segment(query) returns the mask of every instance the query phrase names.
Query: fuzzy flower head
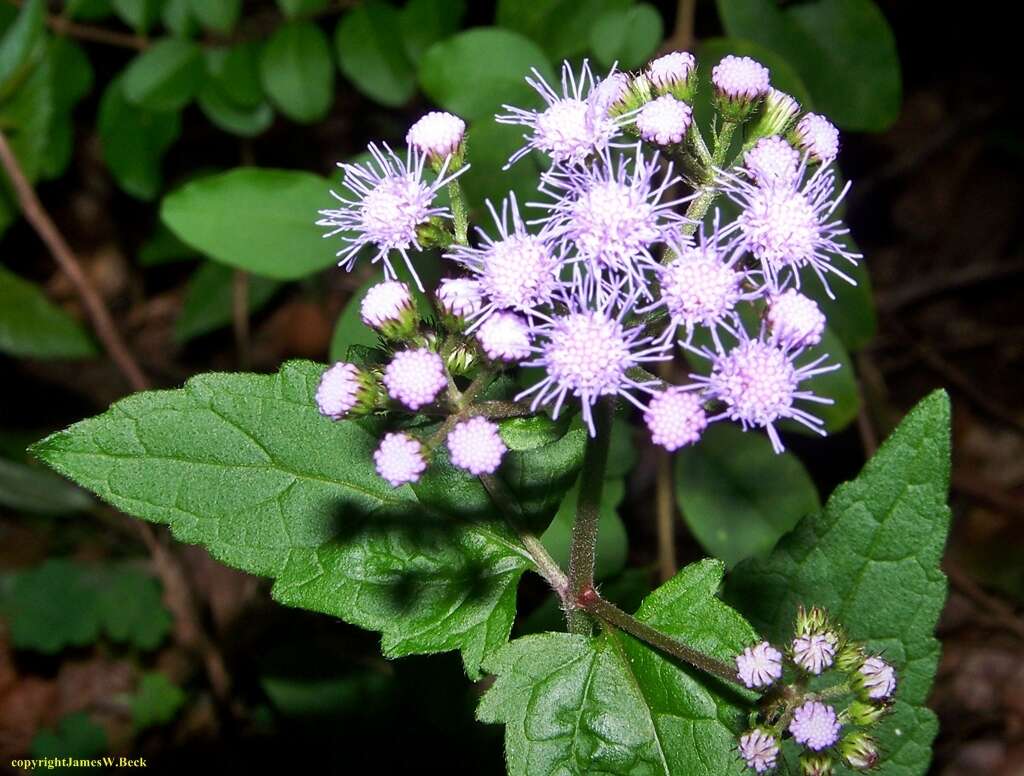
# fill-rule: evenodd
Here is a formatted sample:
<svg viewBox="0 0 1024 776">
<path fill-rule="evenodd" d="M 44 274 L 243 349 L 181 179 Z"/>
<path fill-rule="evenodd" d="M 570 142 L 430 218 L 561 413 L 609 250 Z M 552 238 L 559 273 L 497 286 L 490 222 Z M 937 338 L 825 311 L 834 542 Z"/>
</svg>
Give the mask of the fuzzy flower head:
<svg viewBox="0 0 1024 776">
<path fill-rule="evenodd" d="M 680 98 L 685 98 L 679 93 L 679 89 L 690 91 L 689 85 L 696 68 L 696 59 L 690 52 L 675 51 L 657 58 L 651 61 L 647 67 L 646 74 L 650 83 L 661 93 L 671 93 Z"/>
<path fill-rule="evenodd" d="M 592 436 L 596 433 L 591 409 L 602 396 L 620 395 L 639 408 L 645 409 L 631 393 L 635 389 L 649 390 L 649 384 L 638 382 L 626 374 L 630 367 L 646 362 L 666 359 L 665 346 L 651 346 L 649 338 L 642 336 L 642 326 L 626 328 L 621 321 L 633 308 L 634 296 L 624 300 L 610 298 L 597 309 L 590 309 L 576 300 L 565 314 L 548 319 L 534 327 L 537 342 L 530 347 L 535 357 L 524 365 L 543 368 L 546 377 L 516 397 L 516 401 L 533 394 L 532 410 L 543 404 L 553 403 L 553 417 L 557 417 L 566 398 L 571 395 L 581 401 L 583 418 Z"/>
<path fill-rule="evenodd" d="M 838 741 L 841 725 L 833 708 L 818 701 L 807 701 L 795 710 L 789 726 L 789 730 L 797 742 L 815 751 L 820 751 L 832 746 Z"/>
<path fill-rule="evenodd" d="M 468 420 L 457 423 L 447 436 L 447 443 L 452 464 L 476 476 L 495 473 L 507 449 L 499 433 L 497 425 L 481 417 L 474 417 Z"/>
<path fill-rule="evenodd" d="M 422 444 L 405 433 L 387 433 L 374 454 L 377 473 L 394 487 L 398 487 L 406 483 L 416 482 L 426 467 Z"/>
<path fill-rule="evenodd" d="M 793 659 L 796 665 L 814 675 L 818 675 L 834 663 L 835 651 L 834 639 L 828 634 L 814 634 L 797 636 L 792 644 Z"/>
<path fill-rule="evenodd" d="M 826 117 L 813 113 L 808 113 L 799 120 L 793 132 L 793 138 L 799 148 L 807 153 L 815 161 L 827 164 L 837 157 L 839 148 L 839 131 Z"/>
<path fill-rule="evenodd" d="M 548 303 L 559 284 L 558 274 L 561 266 L 561 254 L 546 236 L 529 233 L 520 215 L 515 193 L 511 193 L 503 203 L 500 214 L 487 202 L 498 232 L 498 239 L 493 239 L 482 229 L 477 229 L 481 245 L 477 247 L 458 246 L 449 252 L 446 257 L 458 262 L 473 272 L 484 297 L 484 302 L 477 314 L 484 316 L 495 310 L 508 309 L 520 311 L 528 311 Z"/>
<path fill-rule="evenodd" d="M 383 262 L 386 278 L 393 279 L 396 275 L 388 254 L 396 250 L 403 258 L 421 291 L 423 287 L 413 265 L 409 252 L 422 250 L 417 234 L 418 228 L 433 218 L 451 218 L 451 212 L 445 207 L 435 207 L 433 203 L 438 191 L 469 167 L 464 167 L 450 175 L 444 164 L 433 180 L 424 180 L 425 155 L 414 147 L 408 151 L 404 162 L 386 144 L 383 151 L 373 143 L 369 147 L 371 159 L 363 164 L 340 163 L 344 171 L 343 185 L 348 191 L 347 195 L 331 192 L 340 205 L 338 209 L 321 210 L 317 224 L 331 229 L 323 236 L 330 237 L 341 234 L 346 245 L 338 252 L 340 266 L 351 270 L 361 249 L 369 244 L 377 250 L 372 262 Z"/>
<path fill-rule="evenodd" d="M 769 302 L 767 310 L 767 318 L 773 339 L 785 346 L 800 347 L 812 346 L 820 342 L 826 323 L 826 319 L 816 302 L 793 289 L 789 289 L 782 294 L 772 298 Z"/>
<path fill-rule="evenodd" d="M 496 361 L 517 362 L 526 358 L 531 354 L 529 326 L 522 317 L 514 313 L 504 311 L 488 316 L 476 331 L 477 338 L 482 348 L 489 358 Z"/>
<path fill-rule="evenodd" d="M 338 362 L 324 372 L 319 382 L 315 397 L 318 409 L 322 415 L 337 420 L 349 413 L 358 403 L 361 386 L 360 373 L 357 367 L 350 363 Z"/>
<path fill-rule="evenodd" d="M 774 735 L 770 731 L 756 728 L 742 735 L 739 742 L 739 752 L 747 767 L 759 774 L 765 773 L 775 768 L 779 749 L 778 743 Z"/>
<path fill-rule="evenodd" d="M 765 429 L 777 453 L 785 449 L 773 424 L 789 417 L 819 434 L 824 434 L 821 419 L 793 405 L 799 399 L 830 405 L 832 401 L 799 388 L 801 382 L 813 376 L 838 369 L 838 364 L 821 367 L 828 355 L 823 355 L 807 365 L 798 367 L 794 362 L 801 351 L 791 351 L 760 339 L 752 339 L 739 327 L 740 343 L 725 353 L 698 352 L 712 359 L 712 370 L 710 376 L 692 375 L 694 379 L 705 386 L 707 397 L 722 402 L 725 406 L 721 413 L 710 418 L 711 422 L 724 417 L 740 422 L 744 429 L 760 427 Z"/>
<path fill-rule="evenodd" d="M 782 676 L 782 654 L 767 642 L 762 642 L 746 649 L 736 657 L 737 675 L 747 688 L 758 688 L 767 687 Z"/>
<path fill-rule="evenodd" d="M 786 184 L 794 182 L 799 174 L 801 158 L 800 153 L 784 139 L 778 136 L 771 136 L 760 139 L 744 156 L 744 169 L 757 183 L 770 184 L 776 182 Z"/>
<path fill-rule="evenodd" d="M 671 95 L 666 94 L 648 103 L 640 110 L 635 119 L 637 129 L 643 139 L 658 145 L 665 145 L 681 143 L 692 121 L 692 110 L 690 106 Z"/>
<path fill-rule="evenodd" d="M 673 386 L 653 396 L 644 415 L 644 421 L 651 433 L 652 442 L 663 447 L 669 451 L 674 451 L 684 446 L 696 443 L 700 438 L 708 423 L 700 394 L 686 390 L 679 386 Z"/>
<path fill-rule="evenodd" d="M 447 112 L 431 111 L 413 124 L 406 136 L 406 143 L 411 147 L 415 148 L 432 160 L 439 161 L 456 154 L 460 149 L 465 133 L 466 126 L 464 121 L 459 117 Z"/>
<path fill-rule="evenodd" d="M 623 155 L 616 167 L 607 153 L 586 169 L 566 168 L 552 171 L 540 189 L 555 200 L 540 206 L 549 212 L 538 221 L 553 238 L 561 241 L 566 252 L 574 251 L 577 261 L 585 265 L 584 295 L 588 296 L 604 284 L 617 285 L 623 280 L 628 290 L 646 293 L 647 273 L 656 269 L 657 265 L 650 248 L 665 236 L 672 225 L 680 223 L 682 218 L 674 212 L 674 207 L 684 200 L 662 201 L 667 189 L 679 180 L 671 175 L 671 165 L 661 177 L 657 157 L 647 161 L 638 143 L 632 161 Z"/>
<path fill-rule="evenodd" d="M 468 319 L 474 317 L 482 308 L 483 302 L 481 285 L 478 281 L 466 278 L 446 278 L 441 280 L 436 293 L 438 304 L 443 313 L 457 319 Z"/>
<path fill-rule="evenodd" d="M 416 310 L 409 287 L 401 281 L 384 281 L 373 286 L 368 290 L 360 305 L 360 317 L 366 325 L 380 332 L 389 339 L 400 339 L 410 336 L 415 330 L 417 322 Z"/>
<path fill-rule="evenodd" d="M 760 263 L 769 289 L 780 291 L 791 281 L 800 288 L 800 270 L 808 266 L 820 280 L 828 293 L 833 296 L 825 274 L 833 274 L 854 285 L 855 281 L 834 264 L 839 257 L 855 265 L 861 254 L 850 252 L 839 239 L 848 232 L 840 220 L 831 218 L 850 185 L 836 195 L 834 173 L 822 166 L 802 185 L 803 169 L 793 181 L 751 182 L 744 177 L 725 172 L 719 173 L 719 183 L 726 195 L 742 209 L 740 215 L 722 231 L 728 236 L 731 249 L 748 252 Z"/>
<path fill-rule="evenodd" d="M 869 657 L 859 669 L 859 680 L 868 696 L 872 700 L 885 700 L 891 697 L 896 687 L 896 676 L 893 667 L 879 657 Z"/>
<path fill-rule="evenodd" d="M 768 69 L 752 58 L 727 55 L 712 69 L 712 81 L 718 106 L 729 119 L 741 120 L 747 117 L 760 99 L 768 93 L 770 86 L 770 75 Z"/>
<path fill-rule="evenodd" d="M 578 164 L 590 155 L 605 148 L 619 130 L 619 121 L 608 114 L 607 94 L 595 102 L 589 99 L 597 83 L 586 60 L 577 78 L 569 62 L 563 62 L 561 73 L 561 93 L 556 92 L 535 68 L 525 81 L 543 97 L 547 107 L 543 111 L 528 110 L 508 105 L 503 106 L 508 113 L 496 115 L 498 123 L 526 126 L 530 131 L 523 136 L 527 144 L 513 154 L 505 169 L 533 150 L 541 150 L 557 163 Z"/>
<path fill-rule="evenodd" d="M 438 354 L 424 348 L 401 351 L 395 354 L 392 360 L 385 369 L 383 381 L 390 397 L 413 411 L 432 402 L 447 385 L 447 380 L 442 359 Z"/>
</svg>

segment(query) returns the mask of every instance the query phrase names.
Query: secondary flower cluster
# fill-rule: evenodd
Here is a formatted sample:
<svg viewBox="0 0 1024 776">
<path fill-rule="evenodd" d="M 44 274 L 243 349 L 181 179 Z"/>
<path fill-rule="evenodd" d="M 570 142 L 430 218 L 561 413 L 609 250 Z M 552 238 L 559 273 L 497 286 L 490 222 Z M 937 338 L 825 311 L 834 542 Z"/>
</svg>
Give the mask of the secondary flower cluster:
<svg viewBox="0 0 1024 776">
<path fill-rule="evenodd" d="M 879 760 L 878 747 L 868 731 L 889 708 L 896 688 L 895 669 L 880 657 L 867 654 L 862 645 L 849 641 L 839 627 L 832 623 L 824 610 L 815 607 L 808 611 L 801 608 L 797 615 L 794 637 L 784 653 L 767 642 L 748 647 L 736 658 L 737 676 L 747 687 L 767 692 L 761 706 L 761 721 L 739 738 L 739 753 L 748 767 L 760 775 L 776 768 L 783 736 L 788 733 L 803 749 L 801 764 L 806 776 L 825 776 L 832 773 L 836 758 L 855 769 L 871 769 Z"/>
<path fill-rule="evenodd" d="M 496 121 L 524 127 L 523 143 L 506 167 L 535 152 L 551 162 L 538 181 L 538 200 L 521 206 L 514 193 L 487 207 L 492 225 L 468 233 L 459 178 L 468 168 L 464 121 L 449 113 L 431 112 L 409 128 L 405 156 L 371 143 L 368 163 L 343 165 L 345 194 L 335 194 L 340 208 L 321 211 L 320 224 L 343 238 L 340 261 L 349 270 L 368 246 L 386 277 L 363 300 L 362 319 L 386 341 L 388 363 L 363 368 L 342 362 L 326 372 L 316 400 L 328 417 L 387 410 L 451 414 L 444 427 L 451 462 L 474 474 L 494 472 L 505 450 L 497 425 L 463 404 L 460 386 L 517 366 L 536 368 L 538 377 L 510 399 L 528 413 L 547 408 L 555 419 L 568 404 L 578 404 L 584 424 L 595 434 L 594 406 L 604 398 L 619 397 L 641 410 L 653 442 L 671 451 L 696 442 L 710 423 L 728 419 L 767 432 L 776 450 L 783 450 L 776 424 L 788 418 L 822 434 L 822 421 L 797 403 L 832 403 L 807 388 L 807 380 L 835 368 L 826 355 L 808 352 L 821 341 L 826 317 L 803 287 L 811 279 L 831 297 L 830 278 L 852 281 L 840 265 L 858 259 L 841 242 L 846 230 L 833 215 L 842 197 L 829 164 L 838 152 L 838 133 L 826 119 L 810 112 L 802 116 L 793 98 L 772 88 L 768 69 L 748 57 L 725 56 L 710 73 L 717 113 L 715 151 L 709 151 L 693 119 L 697 64 L 691 53 L 677 52 L 656 59 L 641 73 L 612 72 L 600 80 L 585 62 L 579 72 L 564 62 L 560 84 L 550 85 L 536 69 L 527 80 L 544 103 L 538 110 L 506 105 Z M 417 480 L 433 446 L 404 431 L 387 435 L 375 456 L 378 471 L 394 485 Z M 391 255 L 398 252 L 418 290 L 425 293 L 413 256 L 427 247 L 442 248 L 447 277 L 434 290 L 434 319 L 420 321 L 410 287 L 399 280 Z M 667 385 L 648 370 L 651 364 L 686 354 L 698 369 L 685 385 Z M 740 213 L 729 223 L 703 217 L 712 198 L 724 194 Z M 724 162 L 732 131 L 745 123 L 747 140 L 731 167 Z M 450 194 L 451 207 L 438 203 L 443 188 Z"/>
</svg>

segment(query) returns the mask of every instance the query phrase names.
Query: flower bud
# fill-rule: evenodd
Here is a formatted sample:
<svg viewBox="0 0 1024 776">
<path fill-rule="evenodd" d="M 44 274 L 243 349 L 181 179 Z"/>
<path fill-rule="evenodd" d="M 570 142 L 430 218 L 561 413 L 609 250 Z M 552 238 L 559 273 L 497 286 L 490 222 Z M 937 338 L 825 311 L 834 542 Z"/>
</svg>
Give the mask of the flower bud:
<svg viewBox="0 0 1024 776">
<path fill-rule="evenodd" d="M 839 148 L 839 134 L 837 128 L 823 116 L 812 113 L 806 113 L 800 120 L 790 134 L 789 140 L 798 148 L 806 153 L 812 161 L 827 164 L 836 158 Z"/>
<path fill-rule="evenodd" d="M 841 715 L 844 723 L 862 727 L 869 727 L 875 724 L 888 712 L 889 708 L 886 704 L 874 704 L 859 700 L 853 700 Z"/>
<path fill-rule="evenodd" d="M 660 95 L 669 94 L 682 101 L 690 101 L 694 95 L 696 84 L 696 61 L 692 53 L 676 51 L 665 55 L 650 62 L 645 72 L 647 79 L 656 93 Z"/>
<path fill-rule="evenodd" d="M 750 131 L 748 137 L 748 143 L 753 143 L 759 138 L 785 134 L 793 124 L 800 109 L 800 105 L 791 95 L 774 88 L 770 88 L 764 100 L 763 109 Z"/>
<path fill-rule="evenodd" d="M 833 762 L 830 756 L 826 754 L 806 754 L 800 758 L 801 769 L 804 776 L 831 776 L 834 771 L 834 767 Z"/>
<path fill-rule="evenodd" d="M 852 642 L 847 642 L 838 652 L 836 658 L 836 665 L 839 670 L 849 673 L 858 670 L 863 664 L 866 657 L 862 645 Z"/>
<path fill-rule="evenodd" d="M 850 767 L 859 770 L 866 770 L 875 766 L 879 760 L 879 754 L 876 742 L 868 735 L 862 731 L 855 731 L 844 737 L 840 745 L 840 752 L 843 758 Z"/>
<path fill-rule="evenodd" d="M 813 607 L 809 610 L 800 605 L 797 611 L 795 626 L 795 635 L 800 636 L 806 636 L 823 633 L 827 631 L 831 630 L 831 624 L 826 610 L 820 607 Z"/>
<path fill-rule="evenodd" d="M 779 750 L 778 742 L 773 732 L 763 728 L 755 728 L 745 733 L 740 737 L 739 746 L 739 752 L 747 767 L 759 774 L 767 772 L 775 768 Z"/>
<path fill-rule="evenodd" d="M 456 376 L 466 376 L 472 373 L 480 363 L 480 357 L 478 352 L 471 342 L 454 339 L 446 344 L 441 354 L 449 373 Z"/>
<path fill-rule="evenodd" d="M 853 679 L 853 685 L 864 698 L 874 701 L 887 700 L 891 697 L 896 687 L 896 676 L 893 667 L 877 656 L 872 656 L 867 658 L 858 670 Z"/>
<path fill-rule="evenodd" d="M 387 339 L 402 340 L 412 337 L 418 328 L 419 318 L 409 287 L 401 281 L 385 281 L 371 287 L 363 298 L 360 309 L 361 318 L 366 325 L 376 330 Z"/>
<path fill-rule="evenodd" d="M 447 159 L 449 169 L 453 171 L 459 169 L 463 164 L 465 152 L 464 138 L 466 126 L 464 120 L 450 113 L 433 111 L 420 118 L 409 130 L 405 139 L 408 145 L 421 151 L 431 162 L 435 169 L 440 169 Z"/>
<path fill-rule="evenodd" d="M 712 81 L 715 92 L 716 105 L 727 120 L 737 122 L 745 121 L 768 93 L 770 86 L 768 69 L 752 58 L 727 55 L 712 69 Z"/>
<path fill-rule="evenodd" d="M 469 320 L 479 312 L 483 305 L 483 300 L 480 282 L 466 278 L 446 278 L 441 280 L 436 293 L 437 300 L 444 326 L 451 331 L 456 332 L 464 331 Z"/>
<path fill-rule="evenodd" d="M 316 393 L 316 401 L 319 411 L 325 416 L 337 420 L 349 415 L 364 415 L 372 413 L 383 404 L 384 393 L 376 377 L 371 373 L 360 369 L 350 363 L 338 362 L 326 370 L 321 377 Z"/>
</svg>

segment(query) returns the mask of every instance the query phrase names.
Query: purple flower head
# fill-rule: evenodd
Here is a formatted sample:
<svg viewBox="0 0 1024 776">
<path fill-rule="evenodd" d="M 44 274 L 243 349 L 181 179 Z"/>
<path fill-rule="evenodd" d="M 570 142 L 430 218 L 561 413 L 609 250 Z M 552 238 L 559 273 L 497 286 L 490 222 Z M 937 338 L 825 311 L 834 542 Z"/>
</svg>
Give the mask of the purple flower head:
<svg viewBox="0 0 1024 776">
<path fill-rule="evenodd" d="M 418 349 L 401 351 L 395 354 L 392 360 L 385 369 L 383 381 L 391 398 L 401 403 L 410 409 L 415 410 L 434 401 L 438 393 L 448 386 L 442 359 L 438 354 L 424 348 Z"/>
<path fill-rule="evenodd" d="M 352 410 L 358 402 L 361 385 L 359 369 L 351 363 L 338 362 L 326 370 L 323 374 L 318 385 L 315 398 L 320 413 L 336 420 L 342 418 Z"/>
<path fill-rule="evenodd" d="M 459 150 L 464 137 L 466 126 L 464 120 L 450 113 L 434 111 L 428 113 L 412 125 L 406 136 L 406 143 L 433 160 L 442 160 L 453 155 Z"/>
<path fill-rule="evenodd" d="M 795 710 L 789 728 L 796 741 L 815 751 L 820 751 L 833 745 L 838 741 L 841 725 L 836 716 L 835 710 L 830 706 L 817 701 L 807 701 Z"/>
<path fill-rule="evenodd" d="M 696 59 L 690 52 L 675 51 L 654 59 L 648 65 L 646 72 L 649 81 L 659 90 L 668 91 L 687 82 L 696 68 Z"/>
<path fill-rule="evenodd" d="M 529 326 L 522 317 L 514 313 L 503 311 L 488 316 L 475 332 L 482 348 L 489 358 L 496 361 L 517 362 L 526 358 L 531 354 Z"/>
<path fill-rule="evenodd" d="M 588 156 L 604 149 L 618 132 L 621 120 L 611 117 L 608 112 L 609 104 L 606 93 L 597 102 L 589 99 L 598 84 L 585 60 L 578 78 L 569 63 L 563 62 L 561 73 L 561 93 L 556 92 L 536 69 L 532 69 L 533 77 L 526 76 L 526 82 L 541 95 L 547 106 L 543 111 L 528 110 L 504 104 L 507 113 L 495 115 L 499 123 L 525 126 L 531 131 L 523 136 L 527 144 L 513 154 L 506 165 L 506 169 L 533 150 L 541 150 L 557 163 L 578 164 Z"/>
<path fill-rule="evenodd" d="M 561 252 L 546 236 L 529 233 L 520 215 L 515 194 L 510 192 L 508 199 L 503 201 L 500 216 L 491 204 L 487 203 L 499 234 L 499 239 L 493 240 L 483 229 L 477 229 L 481 244 L 479 247 L 458 246 L 447 252 L 446 257 L 463 265 L 474 273 L 485 298 L 478 314 L 484 318 L 496 309 L 509 309 L 526 312 L 549 302 L 559 283 L 558 274 L 562 263 Z"/>
<path fill-rule="evenodd" d="M 807 113 L 799 121 L 793 131 L 793 136 L 799 148 L 809 154 L 814 161 L 825 163 L 831 162 L 838 155 L 839 145 L 839 133 L 837 128 L 823 116 L 813 113 Z"/>
<path fill-rule="evenodd" d="M 374 454 L 377 473 L 394 487 L 398 487 L 406 483 L 416 482 L 426 467 L 422 444 L 405 433 L 387 433 Z"/>
<path fill-rule="evenodd" d="M 723 230 L 723 236 L 728 236 L 731 249 L 748 252 L 761 263 L 768 288 L 780 292 L 790 281 L 800 288 L 800 268 L 809 267 L 818 276 L 830 297 L 834 298 L 825 275 L 831 273 L 854 285 L 854 280 L 835 266 L 834 259 L 839 256 L 854 265 L 862 255 L 849 251 L 838 239 L 849 232 L 840 221 L 831 217 L 848 189 L 849 183 L 836 197 L 834 172 L 824 167 L 819 168 L 801 186 L 804 171 L 803 166 L 794 181 L 751 182 L 744 177 L 728 172 L 719 173 L 719 183 L 725 194 L 743 209 L 740 215 Z"/>
<path fill-rule="evenodd" d="M 697 443 L 708 423 L 701 395 L 679 386 L 671 386 L 652 397 L 644 414 L 644 421 L 651 433 L 652 442 L 661 446 L 670 451 L 674 451 L 684 446 Z"/>
<path fill-rule="evenodd" d="M 479 313 L 483 305 L 482 290 L 479 281 L 463 278 L 446 278 L 441 280 L 436 295 L 440 309 L 445 313 L 457 318 L 468 319 Z"/>
<path fill-rule="evenodd" d="M 384 281 L 373 286 L 368 290 L 360 305 L 360 315 L 365 324 L 391 339 L 402 339 L 409 336 L 415 331 L 417 323 L 417 314 L 410 289 L 403 281 Z"/>
<path fill-rule="evenodd" d="M 774 340 L 785 346 L 800 347 L 812 346 L 820 342 L 826 323 L 826 319 L 816 302 L 793 289 L 789 289 L 782 294 L 769 299 L 766 317 Z"/>
<path fill-rule="evenodd" d="M 776 738 L 770 731 L 756 728 L 742 735 L 739 742 L 739 751 L 747 767 L 759 774 L 765 773 L 773 769 L 776 765 L 776 760 L 779 752 L 779 748 Z"/>
<path fill-rule="evenodd" d="M 631 79 L 626 73 L 618 72 L 612 72 L 602 80 L 598 82 L 590 94 L 588 101 L 594 108 L 600 112 L 613 115 L 620 113 L 626 109 L 626 101 L 630 93 L 631 85 Z"/>
<path fill-rule="evenodd" d="M 397 277 L 388 254 L 393 250 L 400 253 L 422 292 L 423 287 L 409 255 L 410 250 L 421 251 L 416 229 L 433 217 L 452 218 L 448 208 L 432 206 L 438 191 L 467 169 L 467 165 L 448 175 L 446 162 L 435 178 L 430 181 L 424 180 L 425 155 L 414 147 L 408 150 L 404 162 L 385 143 L 383 152 L 376 144 L 369 144 L 371 159 L 363 164 L 339 163 L 344 171 L 343 184 L 352 199 L 331 191 L 341 208 L 321 210 L 317 225 L 331 228 L 325 238 L 341 234 L 347 245 L 338 252 L 340 266 L 351 271 L 359 252 L 364 246 L 373 245 L 377 252 L 372 261 L 383 263 L 387 280 Z"/>
<path fill-rule="evenodd" d="M 690 106 L 671 95 L 666 94 L 651 101 L 641 108 L 635 119 L 637 129 L 643 139 L 658 145 L 665 145 L 681 143 L 692 121 L 692 110 Z"/>
<path fill-rule="evenodd" d="M 744 168 L 755 182 L 769 184 L 776 182 L 785 184 L 795 182 L 800 171 L 801 155 L 786 140 L 778 136 L 761 138 L 744 156 Z"/>
<path fill-rule="evenodd" d="M 726 352 L 690 349 L 712 360 L 712 370 L 709 376 L 691 375 L 693 379 L 704 387 L 708 398 L 720 401 L 725 405 L 721 413 L 708 418 L 713 421 L 725 418 L 740 422 L 743 428 L 760 427 L 765 429 L 777 453 L 785 449 L 773 424 L 783 419 L 793 419 L 815 432 L 824 435 L 823 420 L 793 405 L 798 399 L 824 404 L 833 404 L 831 400 L 800 389 L 800 383 L 814 376 L 838 369 L 840 365 L 819 366 L 828 358 L 826 354 L 801 367 L 794 364 L 803 351 L 783 347 L 762 338 L 751 339 L 742 326 L 737 328 L 739 343 Z"/>
<path fill-rule="evenodd" d="M 767 687 L 782 676 L 782 654 L 767 642 L 762 642 L 746 649 L 736 657 L 737 677 L 749 688 L 756 688 Z"/>
<path fill-rule="evenodd" d="M 869 698 L 873 700 L 884 700 L 889 698 L 895 690 L 896 684 L 896 678 L 894 668 L 879 657 L 871 657 L 866 660 L 859 670 L 860 680 L 866 691 Z"/>
<path fill-rule="evenodd" d="M 832 665 L 834 661 L 835 651 L 835 641 L 829 634 L 811 634 L 798 636 L 792 642 L 792 650 L 794 663 L 810 673 L 817 675 Z"/>
<path fill-rule="evenodd" d="M 764 96 L 768 93 L 770 85 L 770 74 L 767 68 L 752 58 L 727 55 L 712 69 L 712 82 L 716 92 L 728 99 L 736 99 L 753 100 Z"/>
<path fill-rule="evenodd" d="M 523 365 L 543 368 L 546 373 L 543 379 L 517 396 L 516 401 L 533 394 L 532 410 L 543 404 L 553 403 L 553 417 L 557 417 L 567 396 L 579 397 L 582 407 L 582 416 L 592 436 L 596 433 L 592 416 L 592 406 L 603 396 L 620 395 L 641 409 L 646 409 L 630 392 L 637 389 L 650 391 L 651 382 L 637 382 L 626 373 L 631 367 L 647 362 L 667 359 L 666 344 L 652 345 L 650 338 L 642 335 L 643 325 L 627 328 L 622 323 L 633 309 L 635 295 L 625 298 L 613 293 L 594 309 L 590 309 L 578 299 L 570 300 L 567 313 L 542 320 L 533 326 L 534 342 L 530 347 L 535 357 Z"/>
<path fill-rule="evenodd" d="M 446 438 L 452 464 L 475 475 L 490 474 L 496 471 L 507 449 L 505 444 L 499 434 L 497 425 L 481 417 L 474 417 L 468 420 L 457 423 Z"/>
<path fill-rule="evenodd" d="M 666 192 L 679 179 L 672 176 L 671 164 L 661 176 L 657 154 L 649 161 L 645 159 L 638 143 L 632 160 L 622 155 L 616 168 L 609 154 L 604 153 L 587 168 L 557 168 L 550 172 L 540 189 L 555 201 L 537 204 L 549 212 L 535 223 L 543 223 L 546 232 L 563 243 L 567 253 L 574 248 L 577 261 L 586 267 L 576 275 L 582 278 L 583 294 L 589 298 L 603 287 L 620 285 L 622 280 L 630 293 L 636 290 L 647 297 L 647 275 L 658 267 L 650 248 L 665 237 L 671 227 L 684 221 L 673 209 L 689 198 L 661 201 Z"/>
</svg>

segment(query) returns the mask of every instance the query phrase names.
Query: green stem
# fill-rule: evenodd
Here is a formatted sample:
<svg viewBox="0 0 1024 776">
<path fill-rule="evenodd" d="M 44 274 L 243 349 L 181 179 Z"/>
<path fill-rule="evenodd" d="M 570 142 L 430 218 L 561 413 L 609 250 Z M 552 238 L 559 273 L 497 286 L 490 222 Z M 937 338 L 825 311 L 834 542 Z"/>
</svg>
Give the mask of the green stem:
<svg viewBox="0 0 1024 776">
<path fill-rule="evenodd" d="M 725 121 L 721 129 L 717 134 L 715 140 L 714 151 L 710 158 L 701 187 L 697 196 L 691 201 L 685 215 L 689 221 L 682 228 L 683 235 L 688 236 L 693 234 L 718 195 L 718 189 L 714 186 L 715 178 L 715 171 L 722 168 L 729 150 L 734 132 L 738 126 L 737 122 Z M 666 251 L 666 256 L 661 260 L 665 265 L 675 257 L 671 251 Z M 703 146 L 703 140 L 701 139 L 698 147 Z M 704 154 L 708 153 L 705 147 Z"/>
<path fill-rule="evenodd" d="M 610 602 L 600 597 L 594 589 L 590 588 L 582 593 L 577 600 L 584 609 L 603 621 L 620 629 L 660 650 L 677 658 L 698 669 L 743 688 L 738 678 L 734 667 L 713 657 L 707 655 L 658 630 L 623 611 Z"/>
<path fill-rule="evenodd" d="M 464 194 L 458 179 L 457 178 L 448 183 L 448 189 L 454 222 L 454 231 L 455 241 L 461 245 L 468 245 L 468 231 L 469 225 L 468 208 Z"/>
<path fill-rule="evenodd" d="M 569 578 L 570 592 L 574 600 L 585 590 L 593 588 L 601 499 L 610 442 L 611 426 L 614 404 L 607 398 L 600 401 L 594 408 L 595 436 L 589 439 L 585 453 L 576 513 L 571 536 L 569 568 Z M 591 624 L 585 613 L 577 609 L 568 609 L 567 614 L 567 623 L 570 633 L 590 634 Z"/>
</svg>

